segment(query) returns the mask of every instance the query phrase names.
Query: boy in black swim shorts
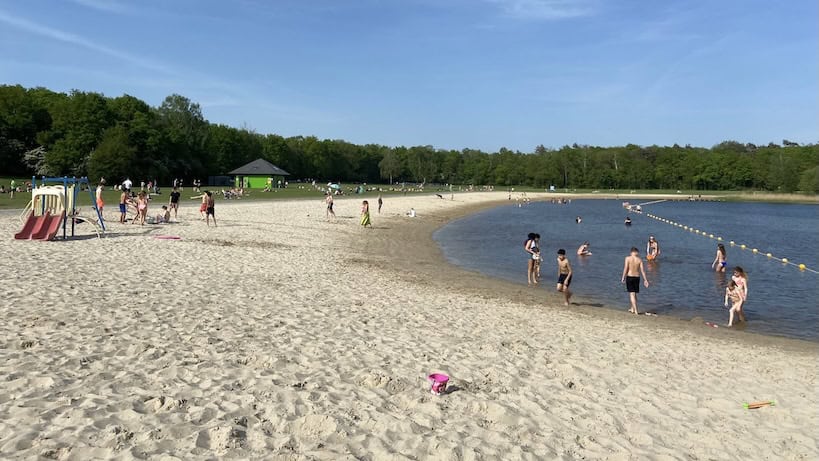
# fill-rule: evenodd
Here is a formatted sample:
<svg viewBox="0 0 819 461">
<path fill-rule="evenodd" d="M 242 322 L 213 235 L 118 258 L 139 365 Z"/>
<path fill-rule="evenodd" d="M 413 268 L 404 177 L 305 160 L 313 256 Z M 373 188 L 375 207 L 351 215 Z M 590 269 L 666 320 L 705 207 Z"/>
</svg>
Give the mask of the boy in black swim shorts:
<svg viewBox="0 0 819 461">
<path fill-rule="evenodd" d="M 640 275 L 644 280 L 644 285 L 647 289 L 649 285 L 644 269 L 644 266 L 638 250 L 636 247 L 632 247 L 629 256 L 625 257 L 624 263 L 624 267 L 621 279 L 621 283 L 625 283 L 630 299 L 630 306 L 629 313 L 638 314 L 637 303 L 637 293 L 639 293 L 640 283 Z"/>
<path fill-rule="evenodd" d="M 564 249 L 559 249 L 557 253 L 558 272 L 557 291 L 563 293 L 565 300 L 564 305 L 570 305 L 570 300 L 572 293 L 569 289 L 572 279 L 572 268 L 567 258 L 566 260 L 566 253 Z"/>
</svg>

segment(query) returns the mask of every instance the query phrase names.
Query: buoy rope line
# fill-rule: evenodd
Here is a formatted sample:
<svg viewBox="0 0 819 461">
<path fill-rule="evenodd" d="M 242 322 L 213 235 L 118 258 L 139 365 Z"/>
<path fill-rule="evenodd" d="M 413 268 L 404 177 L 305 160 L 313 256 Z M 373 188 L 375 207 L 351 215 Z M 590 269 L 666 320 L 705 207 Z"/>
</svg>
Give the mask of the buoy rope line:
<svg viewBox="0 0 819 461">
<path fill-rule="evenodd" d="M 643 215 L 664 223 L 671 225 L 707 238 L 713 239 L 722 243 L 723 238 L 707 232 L 662 217 L 646 212 Z M 779 258 L 772 255 L 772 253 L 763 253 L 756 248 L 751 248 L 750 251 L 754 254 L 764 254 L 769 259 L 780 261 L 784 264 L 796 267 L 801 271 L 807 271 L 815 274 L 819 274 L 816 270 L 809 268 L 803 263 L 797 264 L 790 261 L 786 258 Z M 731 247 L 737 247 L 743 250 L 749 250 L 748 246 L 745 244 L 738 244 L 733 240 L 728 242 Z"/>
</svg>

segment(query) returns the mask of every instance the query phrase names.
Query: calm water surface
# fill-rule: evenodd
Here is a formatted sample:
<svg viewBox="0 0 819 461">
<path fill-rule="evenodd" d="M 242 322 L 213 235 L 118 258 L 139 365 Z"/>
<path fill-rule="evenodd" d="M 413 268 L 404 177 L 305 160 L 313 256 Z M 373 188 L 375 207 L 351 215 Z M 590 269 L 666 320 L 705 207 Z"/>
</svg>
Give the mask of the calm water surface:
<svg viewBox="0 0 819 461">
<path fill-rule="evenodd" d="M 544 259 L 540 289 L 554 290 L 556 275 L 555 255 L 558 248 L 566 249 L 574 270 L 572 289 L 578 296 L 616 308 L 628 309 L 628 295 L 620 281 L 624 258 L 633 245 L 644 255 L 648 235 L 655 235 L 661 246 L 662 254 L 658 261 L 645 264 L 651 288 L 640 288 L 639 310 L 686 319 L 697 317 L 720 324 L 727 324 L 728 312 L 723 306 L 724 287 L 734 265 L 742 266 L 749 275 L 749 298 L 744 308 L 749 322 L 740 328 L 753 332 L 819 341 L 819 275 L 766 258 L 766 253 L 819 270 L 819 206 L 792 204 L 694 202 L 666 202 L 643 206 L 643 211 L 722 237 L 727 250 L 729 271 L 724 274 L 715 273 L 710 267 L 716 251 L 717 241 L 623 209 L 620 200 L 575 200 L 564 205 L 541 202 L 519 207 L 513 204 L 492 209 L 449 223 L 434 234 L 447 259 L 454 264 L 491 276 L 526 284 L 526 255 L 522 248 L 528 232 L 540 233 Z M 580 257 L 575 255 L 578 246 L 587 240 L 591 243 L 592 256 Z M 633 226 L 627 227 L 622 223 L 629 214 Z M 580 225 L 575 222 L 575 216 L 583 217 Z M 739 244 L 746 244 L 747 250 L 741 250 Z M 751 248 L 759 249 L 758 255 L 751 252 Z"/>
</svg>

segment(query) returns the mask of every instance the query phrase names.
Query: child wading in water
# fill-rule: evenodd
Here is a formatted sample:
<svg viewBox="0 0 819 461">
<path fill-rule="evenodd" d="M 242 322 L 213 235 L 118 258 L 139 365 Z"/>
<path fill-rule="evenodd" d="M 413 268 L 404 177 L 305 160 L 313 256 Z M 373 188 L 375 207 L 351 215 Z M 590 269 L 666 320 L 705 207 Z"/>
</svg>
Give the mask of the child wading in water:
<svg viewBox="0 0 819 461">
<path fill-rule="evenodd" d="M 360 224 L 365 227 L 372 227 L 369 210 L 369 204 L 367 200 L 362 201 L 361 213 L 361 217 Z"/>
<path fill-rule="evenodd" d="M 729 320 L 727 326 L 732 326 L 734 319 L 734 315 L 738 314 L 744 322 L 744 317 L 742 314 L 742 308 L 743 300 L 741 290 L 735 281 L 732 280 L 726 288 L 724 303 L 725 307 L 729 308 Z M 731 306 L 729 307 L 729 298 L 731 302 Z"/>
<path fill-rule="evenodd" d="M 557 291 L 563 293 L 565 298 L 565 305 L 570 305 L 570 299 L 573 293 L 568 289 L 571 282 L 573 272 L 570 264 L 566 257 L 566 253 L 564 249 L 559 249 L 557 253 L 558 255 L 557 259 L 558 269 Z"/>
</svg>

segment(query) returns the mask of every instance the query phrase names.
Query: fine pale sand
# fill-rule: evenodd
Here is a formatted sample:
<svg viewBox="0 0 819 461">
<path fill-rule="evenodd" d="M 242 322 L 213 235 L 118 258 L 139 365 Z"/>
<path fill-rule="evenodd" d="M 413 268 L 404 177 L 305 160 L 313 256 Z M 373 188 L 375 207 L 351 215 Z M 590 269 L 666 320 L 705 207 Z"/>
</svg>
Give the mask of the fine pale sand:
<svg viewBox="0 0 819 461">
<path fill-rule="evenodd" d="M 763 337 L 661 318 L 626 315 L 626 300 L 615 310 L 577 304 L 564 308 L 550 283 L 535 289 L 490 279 L 446 265 L 431 239 L 431 231 L 450 219 L 506 200 L 505 192 L 403 197 L 386 196 L 381 215 L 370 198 L 374 229 L 358 226 L 359 198 L 336 200 L 337 222 L 326 222 L 322 200 L 217 203 L 218 229 L 204 226 L 193 202 L 182 209 L 179 224 L 142 227 L 111 222 L 109 236 L 50 242 L 11 240 L 21 225 L 14 213 L 0 215 L 2 294 L 0 332 L 0 458 L 51 459 L 437 459 L 790 459 L 817 460 L 817 344 Z M 453 377 L 446 395 L 432 396 L 425 375 L 439 371 Z M 742 403 L 769 400 L 777 405 L 748 411 Z M 410 207 L 417 209 L 417 219 L 403 216 Z M 179 236 L 182 240 L 160 240 L 159 234 Z"/>
</svg>

